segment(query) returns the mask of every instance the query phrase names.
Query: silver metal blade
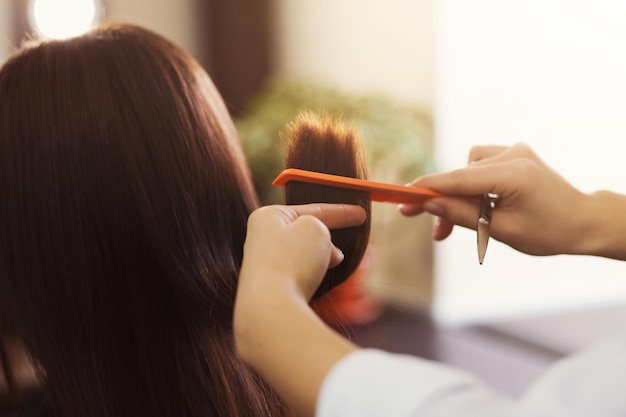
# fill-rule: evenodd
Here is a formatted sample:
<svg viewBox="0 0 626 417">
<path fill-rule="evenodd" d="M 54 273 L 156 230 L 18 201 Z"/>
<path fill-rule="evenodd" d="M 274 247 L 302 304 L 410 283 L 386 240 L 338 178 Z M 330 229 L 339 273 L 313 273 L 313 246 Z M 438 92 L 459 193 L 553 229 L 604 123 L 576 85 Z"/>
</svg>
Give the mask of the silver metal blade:
<svg viewBox="0 0 626 417">
<path fill-rule="evenodd" d="M 485 219 L 481 217 L 478 221 L 477 228 L 477 239 L 478 259 L 480 264 L 482 265 L 484 260 L 488 244 L 490 228 L 490 223 Z"/>
</svg>

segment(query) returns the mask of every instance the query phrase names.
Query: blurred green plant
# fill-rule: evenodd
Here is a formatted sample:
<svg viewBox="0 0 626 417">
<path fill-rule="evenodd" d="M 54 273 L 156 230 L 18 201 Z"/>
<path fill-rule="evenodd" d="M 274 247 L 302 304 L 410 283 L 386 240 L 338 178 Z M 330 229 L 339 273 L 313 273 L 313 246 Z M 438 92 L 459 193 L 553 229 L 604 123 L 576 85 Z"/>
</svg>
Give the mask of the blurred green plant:
<svg viewBox="0 0 626 417">
<path fill-rule="evenodd" d="M 346 93 L 327 85 L 300 80 L 280 78 L 270 82 L 251 102 L 245 116 L 235 122 L 253 177 L 256 189 L 263 204 L 282 203 L 281 188 L 270 186 L 273 179 L 284 169 L 283 158 L 283 142 L 281 134 L 289 123 L 301 112 L 307 110 L 336 117 L 351 123 L 359 129 L 365 142 L 370 178 L 374 180 L 407 182 L 424 173 L 432 171 L 432 117 L 420 109 L 400 104 L 385 97 L 370 95 L 358 96 Z M 376 178 L 376 172 L 391 170 L 394 178 Z"/>
</svg>

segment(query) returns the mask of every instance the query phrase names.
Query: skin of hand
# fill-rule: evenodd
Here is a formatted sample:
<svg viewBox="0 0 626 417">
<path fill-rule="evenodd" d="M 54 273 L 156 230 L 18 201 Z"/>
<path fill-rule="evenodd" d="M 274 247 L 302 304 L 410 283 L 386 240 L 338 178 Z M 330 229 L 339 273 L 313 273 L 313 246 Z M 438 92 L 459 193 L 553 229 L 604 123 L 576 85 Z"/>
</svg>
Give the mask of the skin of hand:
<svg viewBox="0 0 626 417">
<path fill-rule="evenodd" d="M 355 226 L 365 222 L 366 212 L 359 206 L 326 204 L 309 204 L 297 206 L 265 206 L 252 213 L 248 221 L 248 230 L 239 280 L 233 322 L 236 347 L 241 357 L 264 377 L 298 416 L 314 416 L 319 388 L 328 372 L 341 358 L 357 348 L 322 322 L 311 309 L 308 303 L 328 268 L 340 264 L 344 255 L 332 244 L 329 229 Z"/>
<path fill-rule="evenodd" d="M 623 213 L 626 202 L 622 196 L 606 192 L 600 192 L 588 195 L 580 192 L 547 165 L 526 144 L 517 144 L 511 147 L 495 146 L 480 146 L 471 148 L 468 167 L 445 173 L 426 175 L 415 180 L 412 185 L 434 189 L 450 196 L 434 198 L 426 202 L 422 208 L 403 205 L 398 208 L 406 216 L 416 215 L 424 211 L 439 217 L 432 235 L 435 240 L 442 240 L 449 236 L 455 224 L 475 230 L 477 224 L 479 201 L 478 196 L 488 193 L 496 193 L 500 198 L 492 215 L 491 236 L 520 251 L 535 255 L 570 254 L 589 254 L 623 259 L 626 254 L 607 247 L 610 242 L 603 242 L 602 232 L 616 233 L 600 223 L 599 214 L 613 207 L 620 207 Z"/>
</svg>

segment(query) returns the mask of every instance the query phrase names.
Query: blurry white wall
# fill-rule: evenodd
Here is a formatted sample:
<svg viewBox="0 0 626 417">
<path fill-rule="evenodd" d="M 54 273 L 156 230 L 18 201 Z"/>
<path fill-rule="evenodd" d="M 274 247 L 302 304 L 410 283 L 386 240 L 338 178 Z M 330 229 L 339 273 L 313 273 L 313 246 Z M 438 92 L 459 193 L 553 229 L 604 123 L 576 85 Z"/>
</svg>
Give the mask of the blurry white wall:
<svg viewBox="0 0 626 417">
<path fill-rule="evenodd" d="M 468 151 L 473 144 L 511 144 L 522 141 L 530 144 L 542 158 L 576 186 L 587 192 L 603 188 L 626 194 L 626 3 L 613 0 L 527 0 L 523 2 L 508 0 L 436 0 L 436 109 L 435 113 L 437 165 L 442 170 L 454 169 L 465 165 Z M 457 230 L 445 242 L 436 245 L 436 314 L 447 323 L 486 322 L 556 310 L 569 310 L 601 304 L 626 302 L 626 263 L 609 260 L 566 256 L 544 258 L 525 256 L 497 242 L 490 242 L 484 265 L 478 266 L 475 231 Z"/>
<path fill-rule="evenodd" d="M 194 0 L 105 0 L 106 7 L 105 12 L 105 20 L 138 24 L 154 31 L 168 38 L 196 57 L 204 55 L 202 40 L 197 37 L 199 21 L 197 6 L 198 2 Z"/>
<path fill-rule="evenodd" d="M 408 103 L 417 104 L 428 111 L 433 109 L 433 0 L 314 0 L 275 0 L 278 14 L 276 19 L 277 67 L 280 73 L 308 77 L 337 84 L 341 89 L 381 93 Z"/>
<path fill-rule="evenodd" d="M 13 16 L 12 2 L 7 0 L 1 0 L 0 3 L 0 65 L 5 62 L 13 49 L 12 39 L 12 27 L 11 20 Z"/>
</svg>

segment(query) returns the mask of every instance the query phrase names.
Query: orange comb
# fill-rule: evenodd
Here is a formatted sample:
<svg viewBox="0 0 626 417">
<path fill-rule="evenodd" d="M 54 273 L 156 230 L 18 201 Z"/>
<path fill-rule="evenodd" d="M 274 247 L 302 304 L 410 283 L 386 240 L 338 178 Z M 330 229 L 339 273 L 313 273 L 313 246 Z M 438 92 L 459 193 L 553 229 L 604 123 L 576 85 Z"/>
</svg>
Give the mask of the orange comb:
<svg viewBox="0 0 626 417">
<path fill-rule="evenodd" d="M 366 191 L 370 193 L 372 201 L 396 203 L 401 203 L 421 206 L 427 199 L 444 195 L 431 189 L 386 183 L 353 178 L 315 172 L 292 168 L 288 168 L 281 172 L 271 184 L 275 186 L 283 186 L 290 181 L 296 181 L 362 191 Z"/>
</svg>

